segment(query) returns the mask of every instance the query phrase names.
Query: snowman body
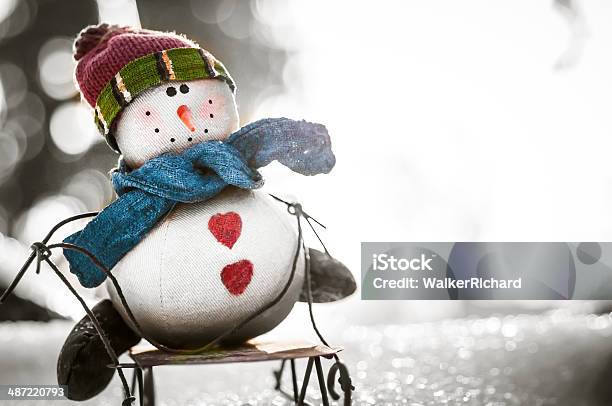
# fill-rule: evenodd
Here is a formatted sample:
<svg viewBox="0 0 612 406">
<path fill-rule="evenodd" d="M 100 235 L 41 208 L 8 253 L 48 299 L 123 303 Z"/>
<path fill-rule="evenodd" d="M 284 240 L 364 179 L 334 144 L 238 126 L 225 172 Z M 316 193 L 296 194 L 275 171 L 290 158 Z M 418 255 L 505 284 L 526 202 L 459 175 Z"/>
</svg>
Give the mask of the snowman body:
<svg viewBox="0 0 612 406">
<path fill-rule="evenodd" d="M 217 197 L 198 203 L 179 203 L 131 250 L 112 268 L 129 307 L 146 337 L 175 348 L 192 348 L 204 345 L 254 314 L 262 313 L 224 341 L 242 341 L 269 331 L 285 318 L 300 295 L 304 278 L 304 252 L 299 253 L 292 284 L 278 303 L 266 311 L 260 311 L 277 298 L 284 289 L 292 273 L 298 242 L 295 217 L 289 214 L 286 206 L 262 192 L 243 190 L 228 186 Z M 133 169 L 162 154 L 179 153 L 200 142 L 225 139 L 240 127 L 234 94 L 223 80 L 208 79 L 185 82 L 175 82 L 145 90 L 125 107 L 115 129 L 115 137 L 126 164 Z M 128 324 L 132 323 L 112 284 L 106 283 L 114 305 Z"/>
<path fill-rule="evenodd" d="M 226 188 L 223 192 L 207 202 L 191 204 L 179 204 L 133 249 L 112 269 L 128 304 L 145 335 L 163 344 L 180 348 L 190 348 L 202 346 L 253 314 L 257 313 L 279 295 L 289 281 L 298 244 L 298 239 L 294 217 L 288 213 L 285 205 L 274 200 L 263 192 Z M 304 259 L 301 251 L 290 287 L 279 303 L 261 314 L 227 339 L 227 341 L 243 341 L 271 330 L 286 317 L 299 297 L 304 280 Z M 127 322 L 132 324 L 112 284 L 107 282 L 108 291 L 115 306 Z"/>
</svg>

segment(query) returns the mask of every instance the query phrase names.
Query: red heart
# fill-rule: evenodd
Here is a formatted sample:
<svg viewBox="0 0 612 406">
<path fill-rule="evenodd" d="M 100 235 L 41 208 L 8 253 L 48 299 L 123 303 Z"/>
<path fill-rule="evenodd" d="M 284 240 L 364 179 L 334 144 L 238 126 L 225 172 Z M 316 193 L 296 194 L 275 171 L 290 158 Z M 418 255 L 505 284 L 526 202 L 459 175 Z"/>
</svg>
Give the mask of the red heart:
<svg viewBox="0 0 612 406">
<path fill-rule="evenodd" d="M 239 295 L 243 293 L 252 279 L 253 271 L 253 264 L 247 260 L 242 260 L 225 266 L 221 273 L 221 278 L 223 283 L 231 294 L 235 295 Z"/>
<path fill-rule="evenodd" d="M 239 238 L 241 234 L 242 223 L 240 215 L 234 212 L 229 212 L 227 213 L 217 213 L 211 217 L 208 223 L 208 227 L 211 232 L 219 242 L 231 249 Z"/>
</svg>

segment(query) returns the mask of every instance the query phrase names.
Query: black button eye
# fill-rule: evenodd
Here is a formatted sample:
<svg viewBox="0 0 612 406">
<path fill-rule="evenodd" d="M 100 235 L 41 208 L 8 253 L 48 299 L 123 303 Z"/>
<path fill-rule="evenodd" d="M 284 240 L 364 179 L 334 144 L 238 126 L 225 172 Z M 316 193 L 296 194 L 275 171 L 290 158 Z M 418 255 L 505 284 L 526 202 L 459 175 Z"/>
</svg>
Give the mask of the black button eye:
<svg viewBox="0 0 612 406">
<path fill-rule="evenodd" d="M 176 88 L 171 86 L 166 89 L 166 94 L 171 97 L 175 96 L 177 93 Z"/>
<path fill-rule="evenodd" d="M 188 93 L 189 92 L 189 88 L 186 84 L 182 84 L 180 87 L 180 92 L 184 94 Z"/>
</svg>

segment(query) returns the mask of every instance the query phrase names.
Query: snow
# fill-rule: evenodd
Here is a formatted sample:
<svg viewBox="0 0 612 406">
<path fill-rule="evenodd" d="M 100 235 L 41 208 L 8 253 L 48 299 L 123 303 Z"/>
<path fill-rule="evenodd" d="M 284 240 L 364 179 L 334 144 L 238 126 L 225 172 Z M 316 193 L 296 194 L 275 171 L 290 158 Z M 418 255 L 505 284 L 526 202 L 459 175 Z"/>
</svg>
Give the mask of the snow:
<svg viewBox="0 0 612 406">
<path fill-rule="evenodd" d="M 612 368 L 610 361 L 612 352 L 612 319 L 610 314 L 588 314 L 570 307 L 537 314 L 462 318 L 400 325 L 349 325 L 345 322 L 338 323 L 325 331 L 332 344 L 345 346 L 342 356 L 349 367 L 357 390 L 354 396 L 354 405 L 390 404 L 427 405 L 431 404 L 492 405 L 608 405 L 612 396 L 607 384 Z M 290 405 L 288 401 L 273 390 L 274 382 L 272 371 L 279 366 L 276 362 L 211 366 L 175 366 L 159 367 L 154 370 L 157 387 L 157 401 L 161 405 Z M 55 321 L 47 324 L 30 322 L 0 324 L 0 384 L 55 384 L 55 365 L 57 354 L 73 323 L 65 321 Z M 118 404 L 122 394 L 119 382 L 116 378 L 100 396 L 82 404 L 89 405 Z M 311 378 L 310 404 L 319 404 L 315 376 Z M 306 362 L 298 360 L 298 377 L 303 373 Z M 53 405 L 73 404 L 66 401 L 53 401 Z M 290 384 L 287 374 L 284 383 L 287 389 Z M 324 370 L 332 364 L 324 359 Z"/>
</svg>

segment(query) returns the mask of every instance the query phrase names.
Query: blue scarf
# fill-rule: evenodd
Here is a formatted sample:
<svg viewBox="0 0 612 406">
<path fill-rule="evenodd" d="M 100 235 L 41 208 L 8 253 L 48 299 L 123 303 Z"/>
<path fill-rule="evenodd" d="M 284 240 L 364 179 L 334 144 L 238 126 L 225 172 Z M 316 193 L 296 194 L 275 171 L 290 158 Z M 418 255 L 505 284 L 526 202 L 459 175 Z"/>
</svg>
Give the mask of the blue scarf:
<svg viewBox="0 0 612 406">
<path fill-rule="evenodd" d="M 334 166 L 335 160 L 326 128 L 320 124 L 279 118 L 259 120 L 244 127 L 231 135 L 224 141 L 209 141 L 198 144 L 180 154 L 165 154 L 148 161 L 138 169 L 130 171 L 122 160 L 112 174 L 112 184 L 119 197 L 97 215 L 84 229 L 67 237 L 64 241 L 84 248 L 95 255 L 108 269 L 112 269 L 120 259 L 141 241 L 146 235 L 178 202 L 187 203 L 203 202 L 215 196 L 229 184 L 244 189 L 255 189 L 263 186 L 263 178 L 257 170 L 276 160 L 296 172 L 305 175 L 328 173 Z M 106 278 L 105 273 L 97 268 L 88 257 L 79 252 L 65 249 L 64 254 L 70 265 L 70 271 L 76 275 L 83 286 L 88 288 L 100 285 Z"/>
</svg>

